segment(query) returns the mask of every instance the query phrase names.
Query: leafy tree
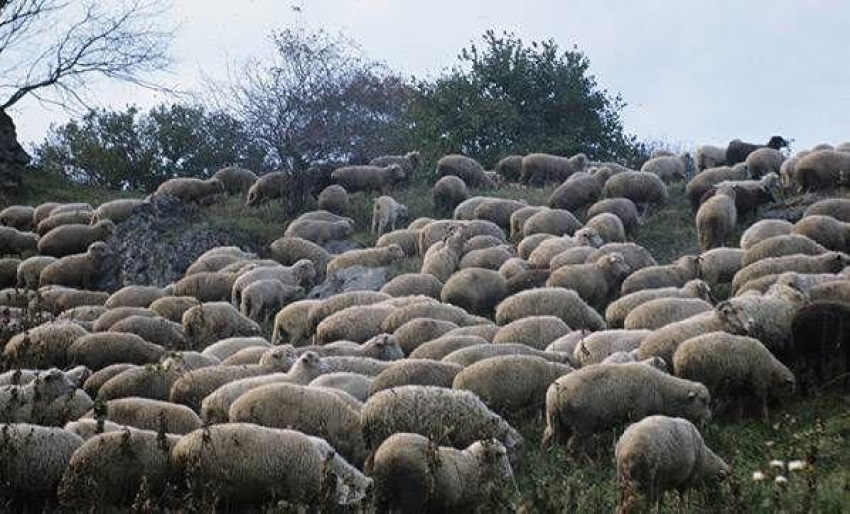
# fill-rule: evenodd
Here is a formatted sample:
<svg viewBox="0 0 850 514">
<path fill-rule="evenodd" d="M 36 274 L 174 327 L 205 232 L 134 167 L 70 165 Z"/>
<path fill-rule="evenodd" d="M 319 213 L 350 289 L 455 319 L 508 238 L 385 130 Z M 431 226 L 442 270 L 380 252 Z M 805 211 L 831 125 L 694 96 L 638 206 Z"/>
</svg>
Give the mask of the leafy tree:
<svg viewBox="0 0 850 514">
<path fill-rule="evenodd" d="M 233 83 L 214 92 L 254 136 L 268 147 L 276 165 L 284 169 L 302 169 L 327 161 L 362 162 L 381 152 L 402 150 L 403 116 L 411 90 L 404 80 L 391 72 L 382 64 L 364 58 L 358 47 L 349 39 L 322 31 L 312 32 L 301 28 L 282 30 L 271 35 L 273 53 L 269 60 L 254 59 L 244 64 Z"/>
<path fill-rule="evenodd" d="M 142 113 L 134 105 L 122 112 L 91 110 L 83 118 L 52 129 L 45 141 L 34 150 L 36 165 L 48 171 L 59 173 L 77 182 L 118 189 L 151 190 L 164 180 L 176 176 L 208 177 L 223 165 L 236 164 L 257 170 L 264 167 L 265 150 L 253 141 L 238 121 L 226 114 L 218 112 L 208 113 L 203 107 L 174 104 L 155 107 L 149 113 Z"/>
<path fill-rule="evenodd" d="M 483 45 L 472 44 L 460 52 L 458 65 L 434 80 L 420 82 L 409 110 L 412 140 L 417 142 L 428 157 L 435 158 L 446 153 L 460 152 L 492 165 L 504 155 L 515 153 L 544 152 L 569 156 L 582 151 L 595 159 L 630 158 L 634 151 L 634 139 L 624 133 L 619 113 L 625 104 L 617 94 L 613 96 L 599 87 L 593 75 L 589 73 L 590 63 L 587 57 L 576 49 L 562 52 L 553 40 L 525 44 L 520 38 L 508 33 L 499 36 L 488 30 L 483 37 Z"/>
</svg>

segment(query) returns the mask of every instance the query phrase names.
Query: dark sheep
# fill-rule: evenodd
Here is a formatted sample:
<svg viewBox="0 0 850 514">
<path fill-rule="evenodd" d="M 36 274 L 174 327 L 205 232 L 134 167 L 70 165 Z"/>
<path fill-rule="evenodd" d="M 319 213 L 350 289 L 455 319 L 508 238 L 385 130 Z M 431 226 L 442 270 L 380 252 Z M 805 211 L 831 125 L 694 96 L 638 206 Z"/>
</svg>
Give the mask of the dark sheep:
<svg viewBox="0 0 850 514">
<path fill-rule="evenodd" d="M 726 153 L 726 164 L 729 166 L 745 161 L 748 156 L 754 151 L 766 147 L 778 150 L 789 146 L 790 142 L 778 135 L 771 137 L 769 141 L 764 145 L 760 145 L 744 142 L 738 139 L 728 142 Z"/>
<path fill-rule="evenodd" d="M 810 374 L 814 374 L 815 384 L 828 385 L 834 380 L 844 377 L 844 391 L 850 390 L 850 319 L 850 304 L 835 302 L 825 302 L 817 301 L 797 309 L 792 322 L 792 349 L 790 363 L 803 393 L 811 392 Z"/>
</svg>

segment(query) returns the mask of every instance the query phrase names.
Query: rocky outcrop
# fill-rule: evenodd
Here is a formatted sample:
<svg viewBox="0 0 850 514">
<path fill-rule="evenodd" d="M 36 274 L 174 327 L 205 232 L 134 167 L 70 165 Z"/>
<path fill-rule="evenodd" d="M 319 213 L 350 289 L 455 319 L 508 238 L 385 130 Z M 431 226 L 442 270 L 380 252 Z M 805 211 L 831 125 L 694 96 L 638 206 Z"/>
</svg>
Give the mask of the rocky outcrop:
<svg viewBox="0 0 850 514">
<path fill-rule="evenodd" d="M 10 116 L 0 109 L 0 191 L 7 193 L 15 193 L 21 188 L 25 167 L 30 162 L 30 157 L 17 141 L 16 131 L 14 123 Z"/>
</svg>

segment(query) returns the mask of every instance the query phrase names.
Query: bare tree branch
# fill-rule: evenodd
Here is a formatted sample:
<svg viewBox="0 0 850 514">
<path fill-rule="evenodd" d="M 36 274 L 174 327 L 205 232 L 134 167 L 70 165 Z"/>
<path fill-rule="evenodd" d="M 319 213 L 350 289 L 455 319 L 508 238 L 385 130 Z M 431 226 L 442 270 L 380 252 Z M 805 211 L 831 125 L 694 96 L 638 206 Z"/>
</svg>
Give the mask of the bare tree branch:
<svg viewBox="0 0 850 514">
<path fill-rule="evenodd" d="M 4 82 L 0 87 L 0 110 L 5 110 L 30 94 L 40 101 L 58 104 L 68 108 L 77 105 L 86 105 L 81 92 L 86 91 L 90 78 L 99 76 L 127 81 L 146 87 L 158 88 L 155 83 L 145 80 L 144 76 L 166 69 L 170 63 L 166 52 L 174 30 L 161 27 L 159 21 L 168 6 L 161 0 L 144 0 L 64 2 L 56 0 L 12 0 L 0 4 L 0 59 L 10 63 L 4 70 Z M 29 42 L 24 49 L 22 41 Z"/>
</svg>

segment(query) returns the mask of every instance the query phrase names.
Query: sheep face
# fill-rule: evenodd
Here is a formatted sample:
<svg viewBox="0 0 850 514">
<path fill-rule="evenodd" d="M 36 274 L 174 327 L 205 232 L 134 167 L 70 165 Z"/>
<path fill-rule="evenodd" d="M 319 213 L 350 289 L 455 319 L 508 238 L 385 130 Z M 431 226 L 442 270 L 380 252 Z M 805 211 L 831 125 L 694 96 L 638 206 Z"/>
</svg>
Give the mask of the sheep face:
<svg viewBox="0 0 850 514">
<path fill-rule="evenodd" d="M 474 442 L 468 449 L 471 454 L 476 455 L 483 465 L 482 468 L 490 480 L 499 481 L 508 481 L 513 479 L 513 473 L 506 447 L 496 439 L 491 438 Z"/>
<path fill-rule="evenodd" d="M 380 334 L 363 345 L 364 353 L 375 354 L 377 359 L 389 361 L 404 359 L 404 354 L 394 337 L 390 334 Z"/>
<path fill-rule="evenodd" d="M 755 320 L 750 316 L 745 315 L 737 309 L 730 302 L 726 301 L 718 304 L 715 310 L 719 318 L 732 328 L 735 334 L 750 334 L 755 328 Z"/>
<path fill-rule="evenodd" d="M 780 136 L 776 135 L 771 137 L 767 145 L 765 145 L 769 147 L 778 150 L 782 148 L 789 147 L 790 145 L 790 141 L 786 140 Z"/>
</svg>

